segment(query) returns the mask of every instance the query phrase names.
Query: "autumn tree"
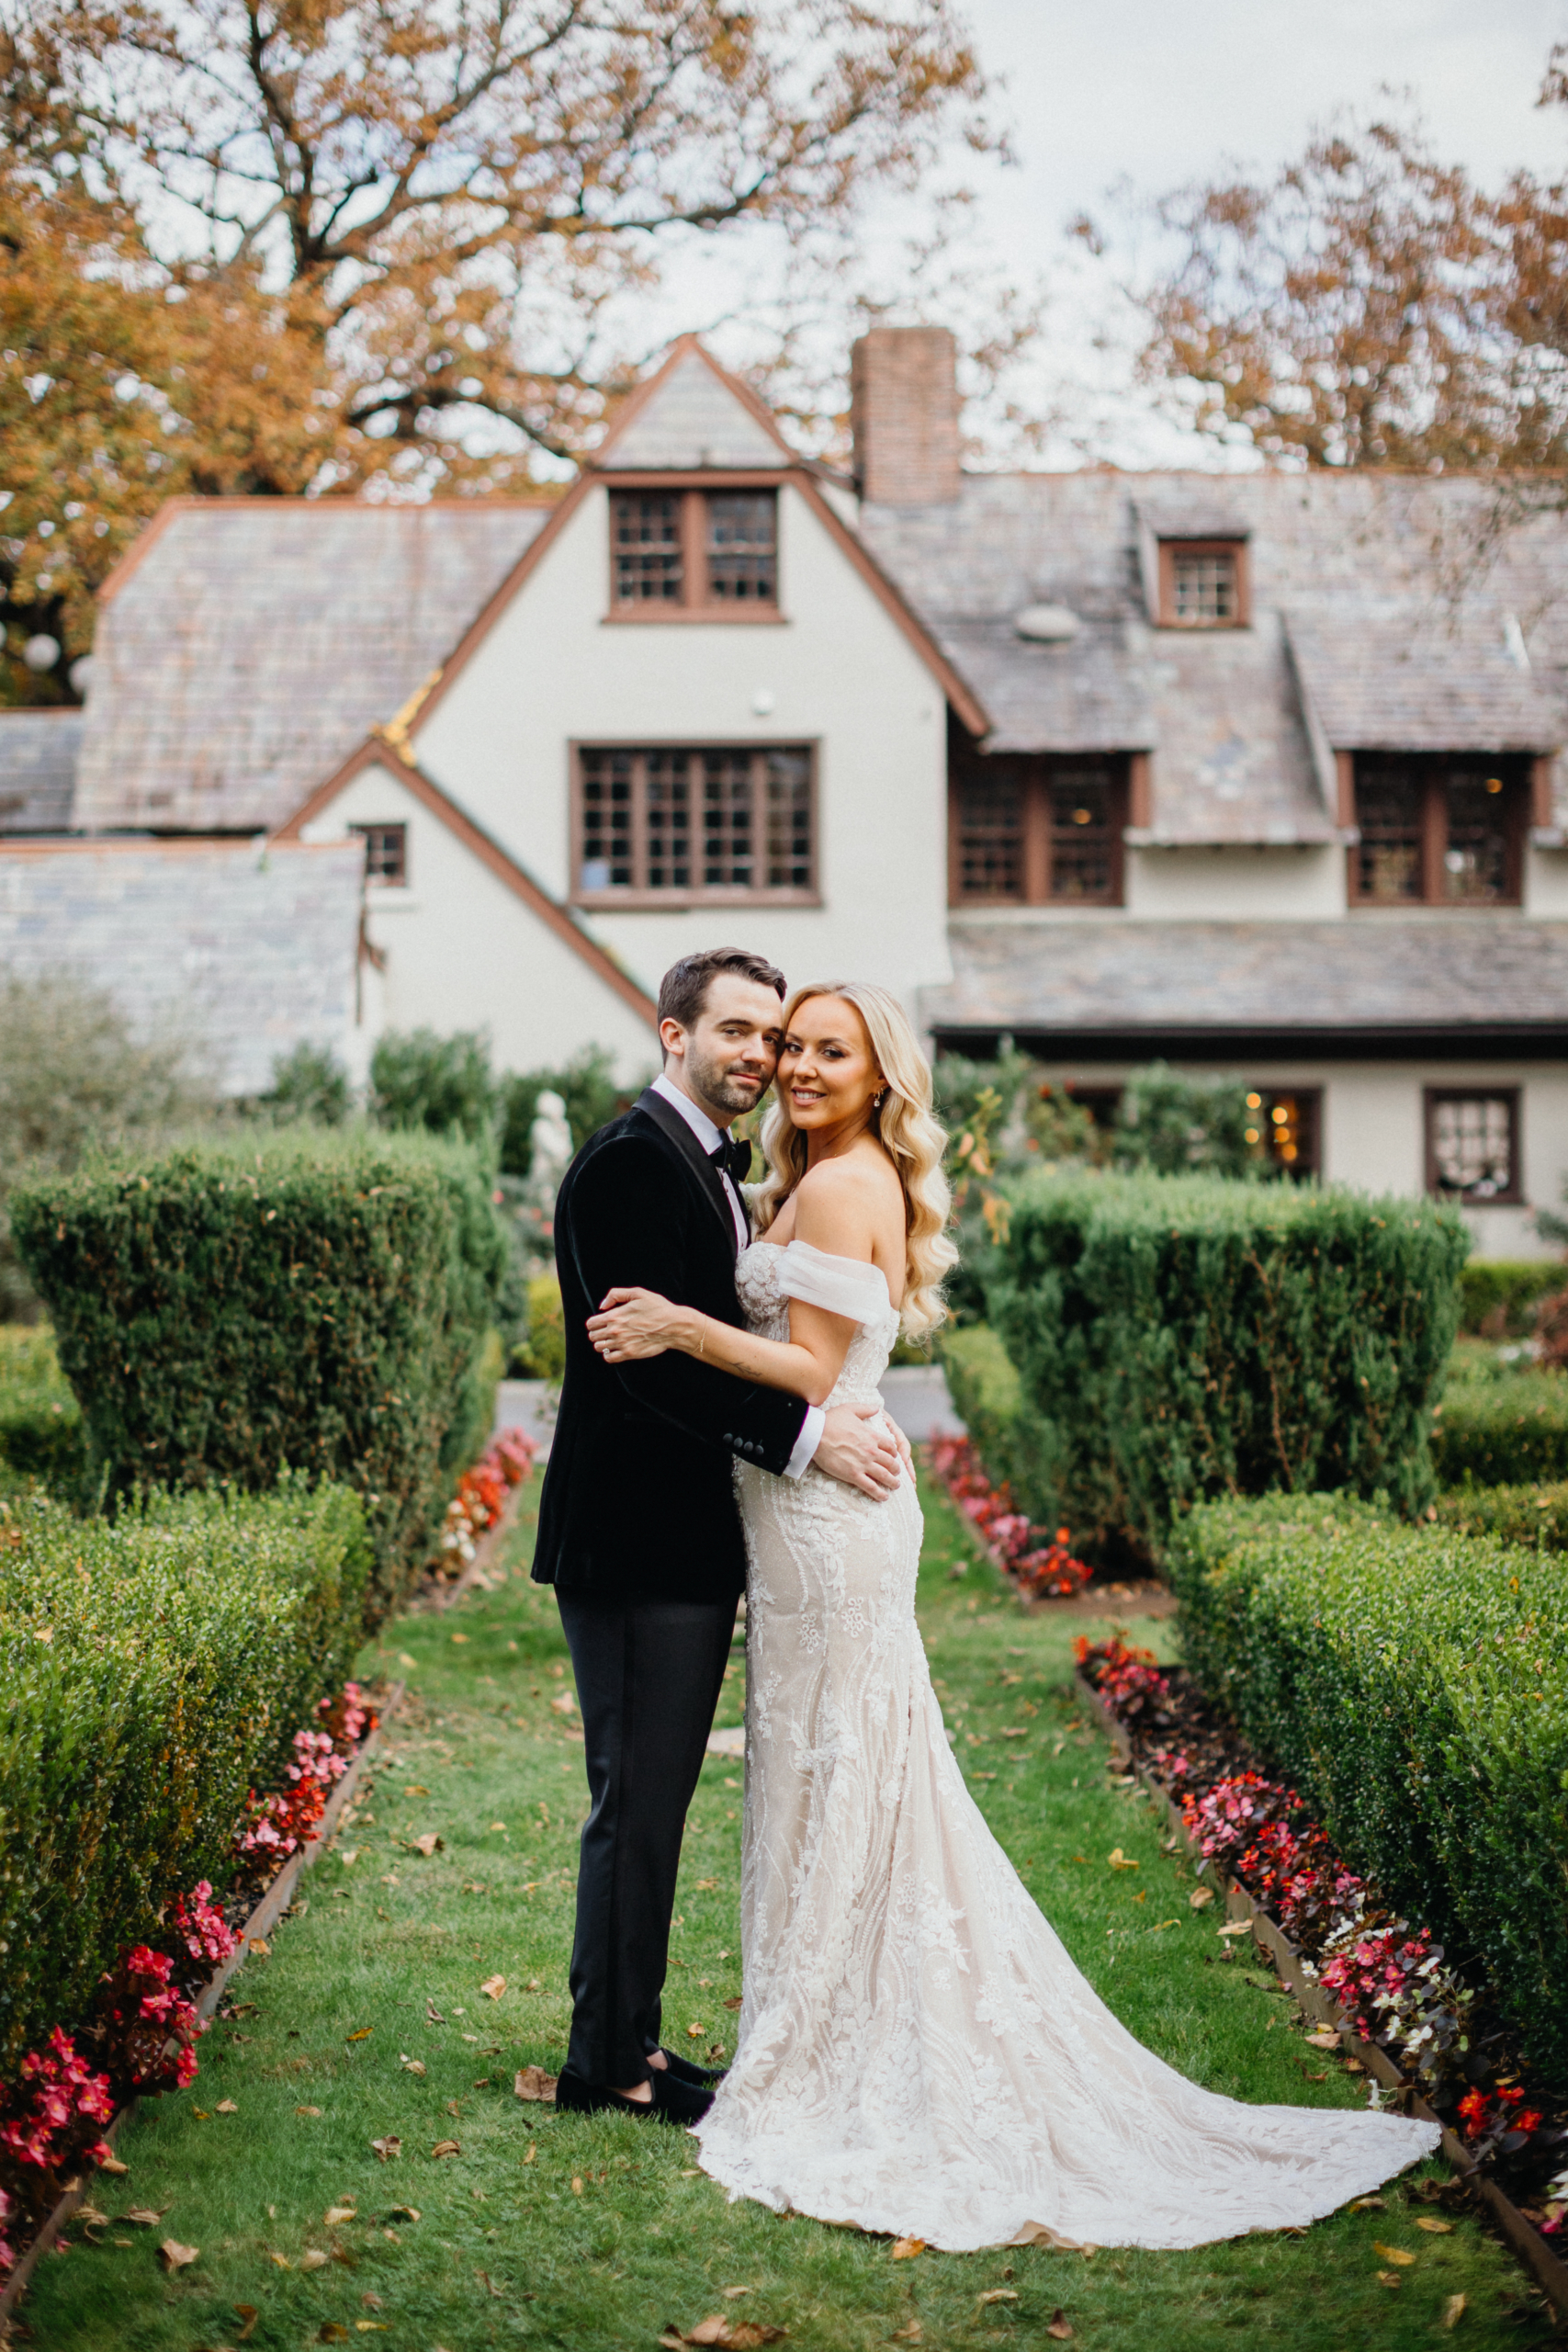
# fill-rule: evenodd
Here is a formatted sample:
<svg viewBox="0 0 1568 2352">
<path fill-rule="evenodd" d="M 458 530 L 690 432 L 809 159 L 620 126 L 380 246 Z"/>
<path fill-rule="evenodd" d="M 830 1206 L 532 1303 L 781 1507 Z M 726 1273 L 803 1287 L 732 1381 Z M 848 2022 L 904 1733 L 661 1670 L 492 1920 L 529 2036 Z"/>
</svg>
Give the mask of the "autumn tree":
<svg viewBox="0 0 1568 2352">
<path fill-rule="evenodd" d="M 6 433 L 0 552 L 12 651 L 28 628 L 84 643 L 90 592 L 130 533 L 171 490 L 514 488 L 533 480 L 533 456 L 570 457 L 590 441 L 646 353 L 628 346 L 623 298 L 655 285 L 671 245 L 770 221 L 797 248 L 852 230 L 868 193 L 913 185 L 954 134 L 988 147 L 981 75 L 948 0 L 24 0 L 1 44 L 0 430 Z"/>
<path fill-rule="evenodd" d="M 1554 469 L 1568 458 L 1568 287 L 1563 193 L 1517 175 L 1501 198 L 1478 188 L 1461 169 L 1436 163 L 1416 130 L 1387 119 L 1332 131 L 1269 179 L 1235 178 L 1178 190 L 1156 208 L 1172 258 L 1141 295 L 1153 326 L 1140 362 L 1145 379 L 1172 385 L 1201 432 L 1224 441 L 1249 441 L 1272 460 L 1313 466 Z"/>
</svg>

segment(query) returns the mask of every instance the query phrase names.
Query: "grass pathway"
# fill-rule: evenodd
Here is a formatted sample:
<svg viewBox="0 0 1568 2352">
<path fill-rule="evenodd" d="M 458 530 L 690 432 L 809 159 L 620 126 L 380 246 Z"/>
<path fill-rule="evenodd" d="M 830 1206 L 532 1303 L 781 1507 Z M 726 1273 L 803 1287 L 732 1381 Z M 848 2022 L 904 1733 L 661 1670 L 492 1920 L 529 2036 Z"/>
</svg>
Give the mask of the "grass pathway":
<svg viewBox="0 0 1568 2352">
<path fill-rule="evenodd" d="M 1506 2254 L 1462 2212 L 1447 2236 L 1423 2233 L 1399 2186 L 1382 2212 L 1339 2215 L 1311 2231 L 1168 2255 L 1016 2251 L 891 2261 L 889 2243 L 728 2203 L 694 2168 L 685 2135 L 615 2120 L 560 2118 L 513 2096 L 518 2067 L 559 2064 L 568 2024 L 565 1976 L 583 1780 L 566 1655 L 552 1601 L 525 1580 L 532 1520 L 525 1513 L 496 1588 L 440 1616 L 404 1617 L 367 1651 L 360 1670 L 404 1676 L 410 1694 L 351 1823 L 302 1883 L 302 1902 L 232 1988 L 238 2013 L 213 2027 L 192 2092 L 150 2105 L 121 2139 L 127 2179 L 98 2184 L 106 2211 L 156 2210 L 157 2228 L 117 2223 L 44 2266 L 24 2312 L 35 2343 L 56 2352 L 194 2352 L 246 2344 L 268 2352 L 336 2341 L 423 2352 L 541 2344 L 587 2352 L 646 2346 L 716 2311 L 788 2329 L 788 2352 L 849 2352 L 896 2342 L 936 2351 L 1036 2343 L 1060 2306 L 1085 2352 L 1170 2352 L 1264 2338 L 1300 2352 L 1433 2346 L 1451 2297 L 1466 2298 L 1453 2342 L 1526 2348 L 1549 2340 L 1538 2301 Z M 1134 2032 L 1198 2081 L 1250 2100 L 1359 2104 L 1365 2087 L 1306 2048 L 1266 1974 L 1221 1942 L 1140 1793 L 1122 1788 L 1070 1697 L 1071 1622 L 1025 1614 L 971 1548 L 946 1501 L 929 1496 L 920 1613 L 938 1687 L 978 1801 L 1078 1962 Z M 739 1768 L 710 1758 L 689 1820 L 666 2017 L 666 2037 L 693 2048 L 731 2047 L 738 1995 Z M 719 1721 L 740 1720 L 744 1662 L 738 1647 Z M 166 2234 L 200 2252 L 165 2277 L 154 2248 Z M 1110 1870 L 1114 1847 L 1141 1867 Z"/>
</svg>

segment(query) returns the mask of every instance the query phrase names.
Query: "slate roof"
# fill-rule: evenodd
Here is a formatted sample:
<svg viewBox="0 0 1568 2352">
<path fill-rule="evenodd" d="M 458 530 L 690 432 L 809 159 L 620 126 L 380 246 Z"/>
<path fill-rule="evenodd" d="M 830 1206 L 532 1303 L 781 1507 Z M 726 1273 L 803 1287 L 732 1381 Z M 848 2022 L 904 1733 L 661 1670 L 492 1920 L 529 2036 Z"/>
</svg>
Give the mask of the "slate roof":
<svg viewBox="0 0 1568 2352">
<path fill-rule="evenodd" d="M 694 340 L 682 339 L 669 363 L 652 378 L 593 458 L 595 468 L 609 470 L 689 470 L 700 469 L 773 469 L 792 462 L 792 454 L 773 427 L 750 407 Z"/>
<path fill-rule="evenodd" d="M 0 836 L 62 833 L 70 829 L 85 715 L 80 709 L 63 707 L 52 709 L 0 710 Z"/>
<path fill-rule="evenodd" d="M 1337 474 L 1145 475 L 1085 471 L 966 476 L 953 503 L 916 508 L 862 507 L 862 534 L 989 710 L 996 750 L 1066 752 L 1114 748 L 1152 752 L 1153 840 L 1179 844 L 1319 842 L 1335 838 L 1331 775 L 1314 758 L 1302 692 L 1304 680 L 1330 748 L 1554 752 L 1568 740 L 1568 534 L 1559 514 L 1517 513 L 1510 486 L 1477 479 Z M 1145 602 L 1141 544 L 1149 537 L 1227 536 L 1247 538 L 1254 620 L 1249 629 L 1202 632 L 1156 628 Z M 1012 616 L 1034 602 L 1067 605 L 1083 624 L 1071 643 L 1043 645 L 1018 638 Z M 1568 779 L 1558 776 L 1558 822 L 1568 825 Z"/>
<path fill-rule="evenodd" d="M 955 916 L 950 922 L 953 981 L 921 998 L 926 1024 L 938 1032 L 1070 1033 L 1089 1046 L 1097 1035 L 1219 1033 L 1440 1032 L 1491 1026 L 1521 1031 L 1568 1026 L 1568 924 L 1490 910 L 1479 914 L 1372 913 L 1332 921 L 1183 922 L 1089 918 L 1068 922 Z"/>
<path fill-rule="evenodd" d="M 141 828 L 253 831 L 277 826 L 378 723 L 390 720 L 443 660 L 546 521 L 547 509 L 499 500 L 403 506 L 265 499 L 177 502 L 167 508 L 105 591 L 79 770 L 76 822 L 86 829 Z"/>
</svg>

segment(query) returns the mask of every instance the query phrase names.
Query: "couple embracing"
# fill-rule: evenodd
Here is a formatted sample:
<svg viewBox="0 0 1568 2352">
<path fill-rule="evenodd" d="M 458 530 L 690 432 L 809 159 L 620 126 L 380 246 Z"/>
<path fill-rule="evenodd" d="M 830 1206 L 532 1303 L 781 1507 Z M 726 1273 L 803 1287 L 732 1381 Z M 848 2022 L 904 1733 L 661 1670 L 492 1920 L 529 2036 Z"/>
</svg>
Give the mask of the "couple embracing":
<svg viewBox="0 0 1568 2352">
<path fill-rule="evenodd" d="M 582 1711 L 592 1809 L 582 1834 L 571 1978 L 574 2025 L 557 2103 L 692 2128 L 706 2171 L 734 2196 L 959 2252 L 1022 2242 L 1174 2248 L 1314 2221 L 1433 2149 L 1437 2129 L 1387 2114 L 1238 2104 L 1189 2083 L 1127 2034 L 1080 1974 L 985 1825 L 951 1751 L 914 1617 L 921 1521 L 905 1443 L 884 1414 L 877 1387 L 900 1329 L 918 1339 L 942 1319 L 941 1280 L 954 1260 L 929 1069 L 897 1000 L 866 983 L 797 988 L 758 955 L 720 949 L 683 959 L 664 977 L 658 1004 L 664 1073 L 572 1162 L 556 1205 L 568 1364 L 541 1510 L 535 1577 L 555 1586 Z M 742 1589 L 748 1593 L 742 2007 L 734 2064 L 717 2076 L 660 2046 L 660 2002 L 685 1812 L 698 1780 Z M 762 1184 L 742 1193 L 750 1151 L 728 1131 L 774 1084 Z"/>
</svg>

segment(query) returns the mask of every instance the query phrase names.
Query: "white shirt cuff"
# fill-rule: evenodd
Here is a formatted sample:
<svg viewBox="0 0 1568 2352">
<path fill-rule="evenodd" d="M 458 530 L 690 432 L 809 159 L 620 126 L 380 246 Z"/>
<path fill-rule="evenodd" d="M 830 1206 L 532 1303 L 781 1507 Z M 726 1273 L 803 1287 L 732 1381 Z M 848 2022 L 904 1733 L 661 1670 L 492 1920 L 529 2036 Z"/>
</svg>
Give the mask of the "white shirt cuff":
<svg viewBox="0 0 1568 2352">
<path fill-rule="evenodd" d="M 812 1407 L 807 1408 L 796 1442 L 786 1465 L 784 1475 L 793 1479 L 800 1478 L 810 1463 L 821 1441 L 825 1427 L 826 1414 L 823 1408 Z"/>
</svg>

